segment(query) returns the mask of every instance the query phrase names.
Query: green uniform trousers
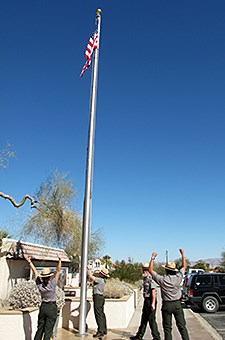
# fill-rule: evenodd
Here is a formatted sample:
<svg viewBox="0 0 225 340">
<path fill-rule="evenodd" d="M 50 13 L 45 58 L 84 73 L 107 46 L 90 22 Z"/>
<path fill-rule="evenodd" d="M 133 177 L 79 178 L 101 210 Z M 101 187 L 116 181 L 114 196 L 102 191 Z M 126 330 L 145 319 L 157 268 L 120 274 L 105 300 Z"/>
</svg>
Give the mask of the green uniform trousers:
<svg viewBox="0 0 225 340">
<path fill-rule="evenodd" d="M 155 310 L 151 311 L 152 298 L 150 297 L 146 298 L 144 298 L 144 302 L 142 312 L 141 323 L 140 325 L 137 333 L 136 336 L 138 339 L 142 339 L 145 333 L 148 322 L 149 324 L 153 339 L 154 340 L 160 340 L 160 334 L 157 326 L 155 312 L 156 314 L 157 303 Z"/>
<path fill-rule="evenodd" d="M 182 307 L 180 300 L 176 300 L 178 301 L 163 301 L 162 308 L 162 315 L 165 340 L 172 340 L 172 315 L 174 315 L 178 329 L 183 340 L 189 340 L 189 336 L 186 328 L 186 324 Z"/>
<path fill-rule="evenodd" d="M 54 326 L 57 316 L 57 308 L 56 303 L 48 303 L 42 302 L 42 303 L 40 307 L 38 318 L 38 328 L 34 338 L 34 340 L 41 340 L 43 336 L 44 334 L 44 336 L 43 340 L 49 340 L 52 335 Z"/>
<path fill-rule="evenodd" d="M 94 294 L 93 296 L 94 308 L 94 312 L 97 325 L 98 326 L 97 333 L 101 334 L 103 336 L 108 333 L 107 332 L 106 317 L 104 311 L 104 307 L 105 299 L 103 295 Z"/>
</svg>

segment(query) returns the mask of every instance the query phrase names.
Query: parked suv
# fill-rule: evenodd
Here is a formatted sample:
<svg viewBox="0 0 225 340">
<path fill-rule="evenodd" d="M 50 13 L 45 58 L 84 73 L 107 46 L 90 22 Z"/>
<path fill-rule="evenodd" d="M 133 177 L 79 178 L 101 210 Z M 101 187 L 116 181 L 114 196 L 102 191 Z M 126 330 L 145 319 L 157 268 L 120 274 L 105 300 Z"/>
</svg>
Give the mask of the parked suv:
<svg viewBox="0 0 225 340">
<path fill-rule="evenodd" d="M 203 273 L 201 274 L 195 274 L 190 276 L 188 283 L 186 295 L 187 298 L 186 303 L 197 305 L 203 308 L 207 312 L 212 313 L 216 312 L 221 304 L 225 304 L 225 273 Z"/>
<path fill-rule="evenodd" d="M 185 273 L 185 274 L 181 283 L 182 293 L 182 297 L 183 301 L 187 300 L 187 293 L 189 280 L 192 275 L 197 274 L 201 274 L 206 272 L 202 269 L 195 269 L 192 268 L 188 269 Z"/>
</svg>

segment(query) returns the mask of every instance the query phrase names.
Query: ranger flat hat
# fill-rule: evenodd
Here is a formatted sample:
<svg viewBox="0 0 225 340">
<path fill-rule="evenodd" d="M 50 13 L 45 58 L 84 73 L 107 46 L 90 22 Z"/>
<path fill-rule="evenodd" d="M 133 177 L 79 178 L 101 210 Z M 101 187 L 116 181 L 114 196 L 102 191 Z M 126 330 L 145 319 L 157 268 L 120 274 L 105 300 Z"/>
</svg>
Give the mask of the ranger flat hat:
<svg viewBox="0 0 225 340">
<path fill-rule="evenodd" d="M 106 277 L 109 277 L 109 274 L 108 269 L 104 268 L 102 268 L 100 272 L 100 274 L 101 274 Z"/>
<path fill-rule="evenodd" d="M 147 268 L 145 269 L 149 268 L 149 263 L 143 263 L 142 266 L 142 268 Z"/>
<path fill-rule="evenodd" d="M 49 268 L 43 268 L 40 275 L 38 276 L 43 277 L 49 277 L 53 275 L 54 275 L 54 272 L 53 274 Z"/>
<path fill-rule="evenodd" d="M 179 270 L 176 268 L 176 264 L 173 262 L 167 262 L 167 264 L 163 267 L 166 269 L 170 270 L 171 271 L 175 271 L 175 272 Z"/>
</svg>

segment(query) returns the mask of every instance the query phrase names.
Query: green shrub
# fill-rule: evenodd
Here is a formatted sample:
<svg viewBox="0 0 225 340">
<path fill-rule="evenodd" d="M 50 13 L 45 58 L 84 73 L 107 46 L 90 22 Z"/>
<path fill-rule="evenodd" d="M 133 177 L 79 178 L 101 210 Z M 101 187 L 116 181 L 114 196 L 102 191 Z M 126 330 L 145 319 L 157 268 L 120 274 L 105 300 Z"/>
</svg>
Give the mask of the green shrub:
<svg viewBox="0 0 225 340">
<path fill-rule="evenodd" d="M 122 282 L 123 280 L 130 283 L 134 283 L 141 279 L 142 277 L 142 264 L 140 263 L 133 263 L 129 262 L 127 263 L 124 261 L 116 261 L 116 263 L 115 270 L 114 270 L 110 273 L 111 277 L 115 278 L 119 278 Z"/>
</svg>

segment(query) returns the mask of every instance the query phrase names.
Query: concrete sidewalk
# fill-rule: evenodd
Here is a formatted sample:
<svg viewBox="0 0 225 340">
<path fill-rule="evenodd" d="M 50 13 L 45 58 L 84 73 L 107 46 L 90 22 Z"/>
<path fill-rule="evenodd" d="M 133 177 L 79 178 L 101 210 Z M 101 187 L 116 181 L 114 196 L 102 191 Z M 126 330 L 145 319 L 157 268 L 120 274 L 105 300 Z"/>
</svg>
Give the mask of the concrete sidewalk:
<svg viewBox="0 0 225 340">
<path fill-rule="evenodd" d="M 185 316 L 190 339 L 191 340 L 221 340 L 222 338 L 201 316 L 195 313 L 191 309 L 185 308 L 184 309 Z M 140 303 L 136 309 L 128 327 L 125 329 L 109 329 L 107 335 L 103 338 L 106 340 L 129 339 L 131 335 L 135 335 L 140 323 L 142 307 L 142 300 Z M 80 337 L 76 336 L 79 332 L 76 330 L 72 331 L 68 331 L 64 329 L 59 329 L 58 331 L 57 340 L 73 340 Z M 161 339 L 164 339 L 164 335 L 163 333 L 160 303 L 158 303 L 157 310 L 157 320 L 159 331 L 161 335 Z M 180 340 L 181 338 L 174 321 L 173 322 L 173 340 Z M 94 330 L 89 330 L 87 336 L 82 337 L 86 340 L 93 340 L 93 334 L 97 331 L 93 329 Z M 148 325 L 144 339 L 152 339 L 149 326 Z"/>
</svg>

